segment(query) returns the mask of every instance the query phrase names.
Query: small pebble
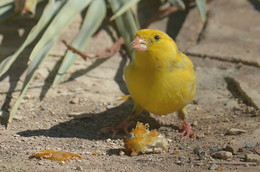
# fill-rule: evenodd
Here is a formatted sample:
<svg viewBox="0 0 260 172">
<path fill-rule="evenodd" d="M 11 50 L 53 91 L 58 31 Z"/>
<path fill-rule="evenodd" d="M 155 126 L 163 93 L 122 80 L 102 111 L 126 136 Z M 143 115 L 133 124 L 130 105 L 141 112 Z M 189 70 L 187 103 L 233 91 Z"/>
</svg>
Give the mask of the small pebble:
<svg viewBox="0 0 260 172">
<path fill-rule="evenodd" d="M 229 118 L 225 118 L 221 121 L 225 122 L 229 122 L 231 120 Z"/>
<path fill-rule="evenodd" d="M 249 164 L 245 164 L 245 167 L 249 167 L 250 165 Z"/>
<path fill-rule="evenodd" d="M 119 155 L 120 153 L 120 157 L 121 156 L 125 155 L 125 152 L 124 151 L 120 151 Z"/>
<path fill-rule="evenodd" d="M 193 121 L 195 122 L 191 123 L 191 126 L 198 126 L 198 121 Z"/>
<path fill-rule="evenodd" d="M 246 154 L 245 157 L 246 161 L 249 162 L 260 162 L 260 156 L 255 154 Z"/>
<path fill-rule="evenodd" d="M 206 151 L 205 153 L 204 151 L 199 154 L 199 159 L 202 160 L 206 159 L 208 155 Z"/>
<path fill-rule="evenodd" d="M 219 148 L 217 147 L 212 147 L 210 150 L 211 153 L 214 153 L 219 151 Z"/>
<path fill-rule="evenodd" d="M 167 138 L 167 141 L 170 143 L 172 143 L 173 140 L 169 138 Z"/>
<path fill-rule="evenodd" d="M 249 143 L 245 145 L 245 148 L 252 148 L 254 145 L 250 143 Z"/>
<path fill-rule="evenodd" d="M 107 104 L 106 109 L 111 109 L 115 107 L 115 105 L 113 104 L 109 104 L 111 105 L 108 105 Z"/>
<path fill-rule="evenodd" d="M 70 101 L 71 104 L 78 104 L 79 102 L 79 98 L 76 97 L 71 100 Z"/>
<path fill-rule="evenodd" d="M 185 145 L 181 145 L 180 148 L 182 150 L 186 149 L 188 147 Z"/>
<path fill-rule="evenodd" d="M 224 150 L 232 153 L 233 154 L 237 154 L 237 152 L 234 147 L 230 146 L 232 145 L 227 145 Z"/>
<path fill-rule="evenodd" d="M 83 168 L 81 166 L 77 166 L 76 169 L 76 170 L 81 171 L 83 171 Z"/>
<path fill-rule="evenodd" d="M 194 160 L 190 157 L 188 159 L 189 164 L 190 163 Z"/>
<path fill-rule="evenodd" d="M 243 67 L 243 63 L 239 62 L 240 63 L 236 64 L 236 68 L 239 69 L 242 67 Z"/>
<path fill-rule="evenodd" d="M 201 138 L 205 138 L 205 134 L 203 133 L 198 133 L 197 135 L 196 133 L 196 138 L 200 139 Z"/>
<path fill-rule="evenodd" d="M 249 113 L 250 113 L 254 111 L 256 109 L 254 107 L 248 106 L 247 105 L 246 112 Z"/>
<path fill-rule="evenodd" d="M 44 165 L 44 162 L 42 161 L 38 161 L 37 164 L 40 165 Z"/>
<path fill-rule="evenodd" d="M 204 164 L 200 162 L 199 162 L 194 165 L 196 166 L 200 166 Z"/>
<path fill-rule="evenodd" d="M 182 163 L 182 161 L 176 161 L 177 166 L 178 165 L 181 165 Z"/>
<path fill-rule="evenodd" d="M 201 148 L 199 147 L 197 147 L 193 149 L 193 153 L 199 155 L 200 151 L 201 153 Z"/>
<path fill-rule="evenodd" d="M 239 148 L 238 151 L 239 152 L 244 152 L 244 149 L 243 148 Z"/>
<path fill-rule="evenodd" d="M 217 170 L 219 166 L 217 164 L 213 163 L 209 168 L 209 170 Z"/>
<path fill-rule="evenodd" d="M 237 135 L 238 134 L 247 133 L 247 131 L 242 129 L 232 128 L 230 130 L 226 132 L 226 135 Z"/>
<path fill-rule="evenodd" d="M 212 155 L 214 158 L 220 159 L 224 159 L 225 160 L 233 157 L 232 153 L 230 152 L 224 151 L 220 151 L 215 153 Z"/>
</svg>

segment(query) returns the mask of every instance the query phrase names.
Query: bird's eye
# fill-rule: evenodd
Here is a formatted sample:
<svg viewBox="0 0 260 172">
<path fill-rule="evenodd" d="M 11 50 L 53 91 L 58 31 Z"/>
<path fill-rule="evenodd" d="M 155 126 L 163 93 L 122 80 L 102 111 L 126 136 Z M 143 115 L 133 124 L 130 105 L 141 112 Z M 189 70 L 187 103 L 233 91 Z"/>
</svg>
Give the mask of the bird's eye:
<svg viewBox="0 0 260 172">
<path fill-rule="evenodd" d="M 160 38 L 157 34 L 155 37 L 154 35 L 154 39 L 158 41 Z"/>
</svg>

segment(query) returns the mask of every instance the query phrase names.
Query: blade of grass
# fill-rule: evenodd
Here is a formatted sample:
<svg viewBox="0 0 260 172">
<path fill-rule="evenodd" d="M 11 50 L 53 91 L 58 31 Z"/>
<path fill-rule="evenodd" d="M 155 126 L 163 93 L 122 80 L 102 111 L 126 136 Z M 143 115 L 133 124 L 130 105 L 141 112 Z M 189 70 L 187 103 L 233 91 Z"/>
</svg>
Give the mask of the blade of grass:
<svg viewBox="0 0 260 172">
<path fill-rule="evenodd" d="M 46 30 L 43 35 L 34 48 L 29 58 L 32 61 L 30 61 L 26 77 L 20 94 L 19 97 L 11 111 L 10 114 L 7 125 L 9 125 L 12 121 L 13 117 L 17 111 L 24 96 L 35 74 L 37 69 L 55 43 L 60 32 L 71 22 L 74 17 L 78 14 L 85 8 L 86 8 L 91 1 L 90 0 L 80 1 L 81 3 L 77 2 L 76 4 L 74 0 L 68 0 L 64 5 L 57 15 L 55 17 Z"/>
<path fill-rule="evenodd" d="M 31 43 L 38 37 L 41 32 L 52 19 L 60 9 L 64 3 L 66 1 L 61 1 L 49 0 L 49 2 L 46 6 L 43 12 L 42 16 L 34 28 L 32 29 L 24 42 L 14 54 L 9 56 L 1 62 L 0 67 L 0 77 L 7 71 L 19 55 L 24 49 L 26 47 Z"/>
<path fill-rule="evenodd" d="M 47 55 L 49 51 L 53 46 L 57 40 L 57 37 L 55 37 L 46 44 L 41 50 L 38 55 L 30 64 L 28 68 L 26 79 L 25 79 L 23 87 L 19 96 L 15 103 L 15 105 L 13 106 L 8 119 L 7 127 L 9 126 L 12 121 L 13 118 L 19 107 L 28 88 L 30 83 L 33 79 L 36 73 L 36 71 L 41 63 Z"/>
<path fill-rule="evenodd" d="M 9 3 L 0 5 L 0 23 L 4 21 L 14 14 L 14 7 L 15 9 L 14 4 L 15 3 L 11 2 Z"/>
<path fill-rule="evenodd" d="M 0 3 L 0 7 L 7 5 L 11 3 L 14 3 L 14 0 L 1 0 Z"/>
<path fill-rule="evenodd" d="M 136 20 L 131 10 L 129 10 L 124 13 L 124 14 L 120 16 L 115 19 L 116 24 L 119 31 L 124 40 L 127 50 L 128 54 L 132 60 L 134 57 L 134 53 L 133 49 L 131 45 L 131 41 L 133 40 L 134 36 L 138 29 L 136 24 Z M 109 0 L 112 10 L 114 13 L 119 10 L 126 1 L 124 0 Z"/>
<path fill-rule="evenodd" d="M 185 10 L 185 5 L 183 1 L 184 0 L 168 0 L 168 2 L 169 2 L 173 5 L 177 7 L 177 8 L 181 10 Z"/>
<path fill-rule="evenodd" d="M 12 3 L 7 4 L 2 6 L 0 6 L 0 18 L 5 12 L 6 14 L 6 10 L 7 11 L 13 7 L 15 5 Z"/>
<path fill-rule="evenodd" d="M 37 43 L 37 45 L 34 49 L 30 57 L 29 56 L 29 61 L 36 57 L 38 52 L 46 43 L 58 34 L 72 21 L 75 15 L 79 14 L 82 10 L 88 6 L 91 1 L 92 0 L 77 1 L 77 3 L 75 3 L 75 0 L 67 0 L 65 4 L 62 8 L 57 15 L 50 24 L 43 35 L 41 40 Z"/>
<path fill-rule="evenodd" d="M 197 7 L 199 12 L 200 16 L 202 22 L 205 22 L 206 18 L 206 0 L 195 0 L 196 4 Z"/>
<path fill-rule="evenodd" d="M 110 18 L 110 21 L 112 21 L 116 18 L 123 14 L 124 13 L 139 2 L 141 0 L 128 0 L 130 1 L 126 1 L 122 7 Z"/>
<path fill-rule="evenodd" d="M 105 0 L 94 0 L 90 5 L 87 12 L 80 30 L 76 37 L 73 41 L 71 45 L 77 49 L 83 51 L 87 45 L 87 44 L 91 37 L 97 30 L 101 24 L 106 15 L 106 5 Z M 56 87 L 60 82 L 62 78 L 77 58 L 79 56 L 71 51 L 67 51 L 65 55 L 64 59 L 55 78 L 53 83 L 53 87 Z"/>
</svg>

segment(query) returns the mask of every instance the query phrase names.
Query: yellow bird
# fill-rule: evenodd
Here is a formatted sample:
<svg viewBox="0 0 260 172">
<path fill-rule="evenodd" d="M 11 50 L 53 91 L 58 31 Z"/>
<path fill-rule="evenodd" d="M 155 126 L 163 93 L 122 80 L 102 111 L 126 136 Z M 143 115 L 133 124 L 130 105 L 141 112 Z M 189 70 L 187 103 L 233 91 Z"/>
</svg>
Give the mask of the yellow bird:
<svg viewBox="0 0 260 172">
<path fill-rule="evenodd" d="M 183 122 L 182 126 L 183 132 L 178 134 L 187 138 L 194 135 L 189 124 L 185 119 L 187 112 L 185 106 L 191 102 L 194 97 L 196 90 L 196 75 L 194 71 L 192 61 L 184 54 L 179 51 L 174 41 L 166 34 L 158 30 L 144 29 L 137 32 L 135 38 L 131 43 L 135 51 L 135 59 L 124 70 L 124 75 L 127 87 L 132 98 L 136 103 L 132 112 L 127 119 L 122 122 L 118 127 L 109 127 L 105 129 L 116 133 L 119 131 L 126 131 L 131 121 L 135 115 L 140 113 L 144 110 L 157 115 L 165 115 L 177 111 L 179 117 Z"/>
</svg>

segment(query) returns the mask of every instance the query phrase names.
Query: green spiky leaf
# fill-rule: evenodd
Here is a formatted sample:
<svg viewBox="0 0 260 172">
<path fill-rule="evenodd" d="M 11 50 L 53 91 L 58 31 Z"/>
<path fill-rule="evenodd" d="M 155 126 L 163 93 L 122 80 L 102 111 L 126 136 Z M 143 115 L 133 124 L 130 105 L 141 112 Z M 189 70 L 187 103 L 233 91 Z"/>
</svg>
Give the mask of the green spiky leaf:
<svg viewBox="0 0 260 172">
<path fill-rule="evenodd" d="M 115 19 L 116 24 L 119 31 L 124 40 L 128 53 L 132 60 L 134 57 L 134 52 L 132 47 L 130 43 L 133 39 L 135 34 L 138 30 L 135 17 L 134 16 L 131 10 L 129 10 L 124 13 L 124 14 L 120 16 Z M 126 0 L 109 0 L 112 10 L 114 13 L 116 12 L 125 4 Z"/>
<path fill-rule="evenodd" d="M 130 8 L 137 4 L 140 0 L 128 0 L 130 1 L 126 1 L 122 7 L 110 18 L 110 21 L 114 21 L 113 20 L 121 15 L 130 9 L 132 9 Z"/>
<path fill-rule="evenodd" d="M 64 1 L 60 1 L 50 0 L 46 7 L 45 8 L 42 16 L 35 27 L 32 29 L 24 42 L 20 47 L 13 55 L 9 56 L 1 62 L 0 67 L 0 77 L 7 71 L 16 59 L 24 49 L 25 48 L 31 43 L 35 40 L 40 33 L 52 19 L 60 9 L 64 3 Z"/>
<path fill-rule="evenodd" d="M 0 23 L 2 22 L 14 14 L 15 5 L 14 4 L 14 0 L 1 0 L 0 3 Z"/>
<path fill-rule="evenodd" d="M 68 0 L 64 5 L 57 15 L 55 17 L 49 26 L 46 30 L 43 35 L 34 48 L 29 58 L 30 62 L 26 76 L 21 93 L 19 97 L 11 111 L 9 116 L 8 123 L 9 125 L 12 121 L 13 117 L 18 109 L 23 98 L 36 72 L 41 63 L 45 58 L 48 54 L 51 49 L 56 42 L 59 34 L 72 20 L 76 15 L 80 13 L 83 9 L 87 7 L 91 1 L 90 0 L 80 1 L 81 3 L 77 2 L 76 4 L 74 0 Z"/>
<path fill-rule="evenodd" d="M 184 0 L 168 0 L 171 4 L 182 10 L 185 10 L 185 5 L 183 1 Z"/>
<path fill-rule="evenodd" d="M 195 0 L 196 4 L 197 7 L 199 12 L 200 16 L 202 22 L 205 22 L 206 18 L 206 0 Z"/>
<path fill-rule="evenodd" d="M 106 5 L 105 0 L 94 0 L 90 5 L 87 12 L 80 30 L 76 37 L 72 42 L 72 46 L 82 51 L 84 50 L 87 44 L 91 37 L 97 30 L 101 24 L 106 15 Z M 65 55 L 64 59 L 54 80 L 53 84 L 53 88 L 57 86 L 61 80 L 63 76 L 68 70 L 74 62 L 78 56 L 78 55 L 70 51 L 67 51 Z"/>
</svg>

